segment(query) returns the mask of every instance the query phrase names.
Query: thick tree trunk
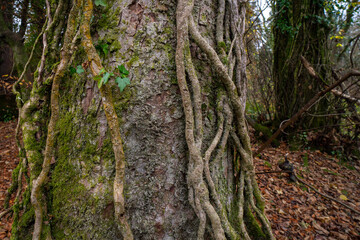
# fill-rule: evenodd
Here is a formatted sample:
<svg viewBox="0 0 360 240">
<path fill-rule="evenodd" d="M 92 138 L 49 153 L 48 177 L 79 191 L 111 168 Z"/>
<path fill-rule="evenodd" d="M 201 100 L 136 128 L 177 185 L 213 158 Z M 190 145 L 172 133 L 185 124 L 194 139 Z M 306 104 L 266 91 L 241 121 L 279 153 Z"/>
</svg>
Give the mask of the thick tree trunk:
<svg viewBox="0 0 360 240">
<path fill-rule="evenodd" d="M 306 1 L 292 0 L 290 1 L 276 1 L 275 8 L 275 25 L 273 29 L 274 39 L 274 54 L 273 79 L 275 84 L 276 112 L 276 118 L 279 123 L 289 118 L 297 112 L 318 92 L 321 90 L 322 83 L 318 80 L 309 75 L 306 69 L 302 65 L 300 57 L 304 56 L 315 68 L 325 82 L 330 72 L 328 67 L 329 59 L 327 47 L 328 29 L 324 13 L 324 1 Z M 304 118 L 300 124 L 304 127 L 314 127 L 323 126 L 328 123 L 325 118 L 318 118 L 314 119 L 308 118 Z M 312 110 L 324 113 L 328 107 L 328 102 L 323 98 Z"/>
<path fill-rule="evenodd" d="M 58 16 L 54 8 L 48 14 L 48 30 L 44 34 L 44 48 L 49 42 L 48 51 L 44 51 L 30 100 L 22 106 L 21 123 L 24 142 L 20 149 L 26 153 L 23 163 L 28 162 L 30 170 L 30 185 L 24 195 L 24 202 L 18 206 L 24 213 L 13 225 L 13 235 L 20 239 L 30 239 L 34 230 L 33 239 L 101 239 L 221 239 L 225 238 L 232 239 L 273 239 L 264 211 L 263 203 L 255 179 L 250 146 L 245 121 L 244 111 L 246 91 L 245 61 L 239 61 L 244 54 L 243 42 L 240 33 L 245 30 L 245 3 L 240 3 L 241 15 L 232 14 L 239 17 L 239 21 L 225 29 L 234 36 L 239 34 L 232 58 L 236 70 L 230 77 L 220 61 L 216 62 L 216 72 L 209 63 L 214 59 L 202 44 L 204 40 L 198 31 L 198 27 L 213 48 L 216 42 L 214 33 L 218 2 L 210 0 L 195 3 L 194 12 L 196 17 L 185 20 L 195 41 L 187 44 L 183 56 L 176 51 L 182 38 L 179 31 L 182 16 L 180 0 L 176 14 L 177 2 L 117 0 L 105 1 L 107 6 L 95 6 L 93 19 L 90 0 L 63 1 L 63 6 Z M 175 57 L 190 68 L 189 76 L 197 70 L 199 83 L 190 86 L 190 93 L 194 94 L 196 121 L 196 146 L 190 145 L 187 136 L 189 125 L 186 104 L 182 96 L 184 84 L 177 74 L 181 66 L 175 63 Z M 130 85 L 121 92 L 112 79 L 99 89 L 94 77 L 104 71 L 114 72 L 121 63 L 129 70 Z M 55 55 L 52 49 L 57 49 L 49 39 L 58 38 L 65 32 L 62 50 Z M 66 31 L 53 31 L 64 19 L 60 17 L 62 12 L 69 12 Z M 84 68 L 85 72 L 72 73 L 71 68 Z M 125 155 L 124 164 L 121 142 Z M 50 101 L 50 87 L 52 83 L 52 92 Z"/>
</svg>

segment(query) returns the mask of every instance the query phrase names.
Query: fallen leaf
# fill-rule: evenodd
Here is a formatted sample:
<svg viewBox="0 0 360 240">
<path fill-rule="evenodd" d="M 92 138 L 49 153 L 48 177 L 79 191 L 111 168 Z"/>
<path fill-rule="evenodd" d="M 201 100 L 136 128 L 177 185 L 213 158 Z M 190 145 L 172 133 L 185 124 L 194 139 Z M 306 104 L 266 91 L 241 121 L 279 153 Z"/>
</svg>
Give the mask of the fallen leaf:
<svg viewBox="0 0 360 240">
<path fill-rule="evenodd" d="M 329 235 L 329 231 L 328 231 L 319 225 L 318 223 L 314 222 L 312 224 L 314 228 L 326 235 Z"/>
<path fill-rule="evenodd" d="M 345 201 L 349 200 L 348 199 L 345 195 L 340 195 L 340 197 L 339 198 Z"/>
</svg>

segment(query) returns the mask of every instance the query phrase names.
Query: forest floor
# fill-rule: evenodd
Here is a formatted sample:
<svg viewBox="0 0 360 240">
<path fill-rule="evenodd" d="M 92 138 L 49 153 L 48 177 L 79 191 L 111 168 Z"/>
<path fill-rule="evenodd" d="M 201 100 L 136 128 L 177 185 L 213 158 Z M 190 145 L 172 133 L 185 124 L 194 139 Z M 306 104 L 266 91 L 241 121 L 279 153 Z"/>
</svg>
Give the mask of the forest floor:
<svg viewBox="0 0 360 240">
<path fill-rule="evenodd" d="M 341 240 L 354 239 L 360 239 L 360 215 L 331 200 L 327 199 L 310 189 L 305 185 L 301 183 L 296 183 L 289 181 L 288 173 L 274 173 L 270 174 L 257 174 L 258 183 L 266 203 L 265 211 L 271 223 L 273 231 L 277 239 L 314 239 L 318 240 L 323 239 L 337 239 Z M 285 143 L 278 148 L 268 148 L 257 157 L 254 160 L 256 172 L 279 171 L 278 165 L 280 161 L 283 161 L 286 153 L 288 153 L 288 159 L 293 164 L 300 179 L 316 188 L 320 192 L 330 196 L 344 203 L 360 212 L 360 163 L 352 164 L 342 162 L 332 156 L 316 151 L 305 150 L 299 151 L 289 151 Z"/>
<path fill-rule="evenodd" d="M 317 239 L 338 239 L 343 240 L 360 239 L 360 216 L 339 204 L 321 196 L 302 184 L 290 182 L 286 173 L 273 173 L 269 174 L 257 174 L 258 183 L 266 202 L 266 213 L 272 225 L 273 231 L 277 239 Z M 298 175 L 304 181 L 313 186 L 321 192 L 341 201 L 360 211 L 360 163 L 353 164 L 343 163 L 334 157 L 317 151 L 304 150 L 300 151 L 289 151 L 285 143 L 278 148 L 269 148 L 265 150 L 254 161 L 257 173 L 268 171 L 279 171 L 278 163 L 284 159 L 284 155 L 288 152 L 288 158 L 294 165 Z M 3 205 L 7 190 L 11 183 L 11 173 L 18 163 L 17 150 L 14 133 L 16 126 L 16 121 L 4 123 L 0 121 L 0 214 L 4 210 Z M 0 220 L 0 239 L 9 239 L 10 235 L 12 219 L 10 213 Z M 10 203 L 14 202 L 13 198 Z"/>
<path fill-rule="evenodd" d="M 16 143 L 15 137 L 16 121 L 14 120 L 9 122 L 0 122 L 0 213 L 4 211 L 4 202 L 6 195 L 7 190 L 11 184 L 11 178 L 12 172 L 15 168 L 19 162 L 18 153 L 18 149 Z M 9 213 L 0 219 L 0 238 L 5 240 L 10 238 L 12 219 Z M 10 201 L 10 205 L 12 205 L 14 200 L 15 195 Z"/>
</svg>

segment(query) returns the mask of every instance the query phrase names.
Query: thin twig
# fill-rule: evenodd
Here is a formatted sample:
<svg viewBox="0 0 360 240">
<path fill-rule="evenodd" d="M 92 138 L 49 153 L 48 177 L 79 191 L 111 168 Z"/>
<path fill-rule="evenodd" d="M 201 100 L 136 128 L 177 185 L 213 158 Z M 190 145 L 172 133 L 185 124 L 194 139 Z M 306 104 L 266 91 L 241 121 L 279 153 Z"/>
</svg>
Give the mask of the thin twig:
<svg viewBox="0 0 360 240">
<path fill-rule="evenodd" d="M 14 210 L 10 207 L 11 208 L 9 208 L 4 211 L 0 213 L 0 219 L 10 212 Z"/>
</svg>

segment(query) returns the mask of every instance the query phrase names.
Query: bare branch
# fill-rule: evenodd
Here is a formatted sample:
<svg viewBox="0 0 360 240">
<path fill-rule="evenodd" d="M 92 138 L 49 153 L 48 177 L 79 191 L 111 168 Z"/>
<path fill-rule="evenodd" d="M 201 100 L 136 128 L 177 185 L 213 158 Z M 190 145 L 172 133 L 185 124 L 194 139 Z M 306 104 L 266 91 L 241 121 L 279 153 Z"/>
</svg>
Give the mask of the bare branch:
<svg viewBox="0 0 360 240">
<path fill-rule="evenodd" d="M 326 94 L 346 80 L 353 76 L 360 76 L 360 72 L 354 69 L 350 70 L 345 74 L 337 81 L 335 82 L 330 86 L 323 90 L 317 93 L 313 98 L 309 100 L 307 104 L 306 104 L 295 114 L 285 123 L 267 140 L 255 153 L 255 155 L 257 155 L 263 151 L 283 130 L 292 124 L 300 118 L 302 114 L 310 109 L 310 108 L 318 99 Z"/>
</svg>

